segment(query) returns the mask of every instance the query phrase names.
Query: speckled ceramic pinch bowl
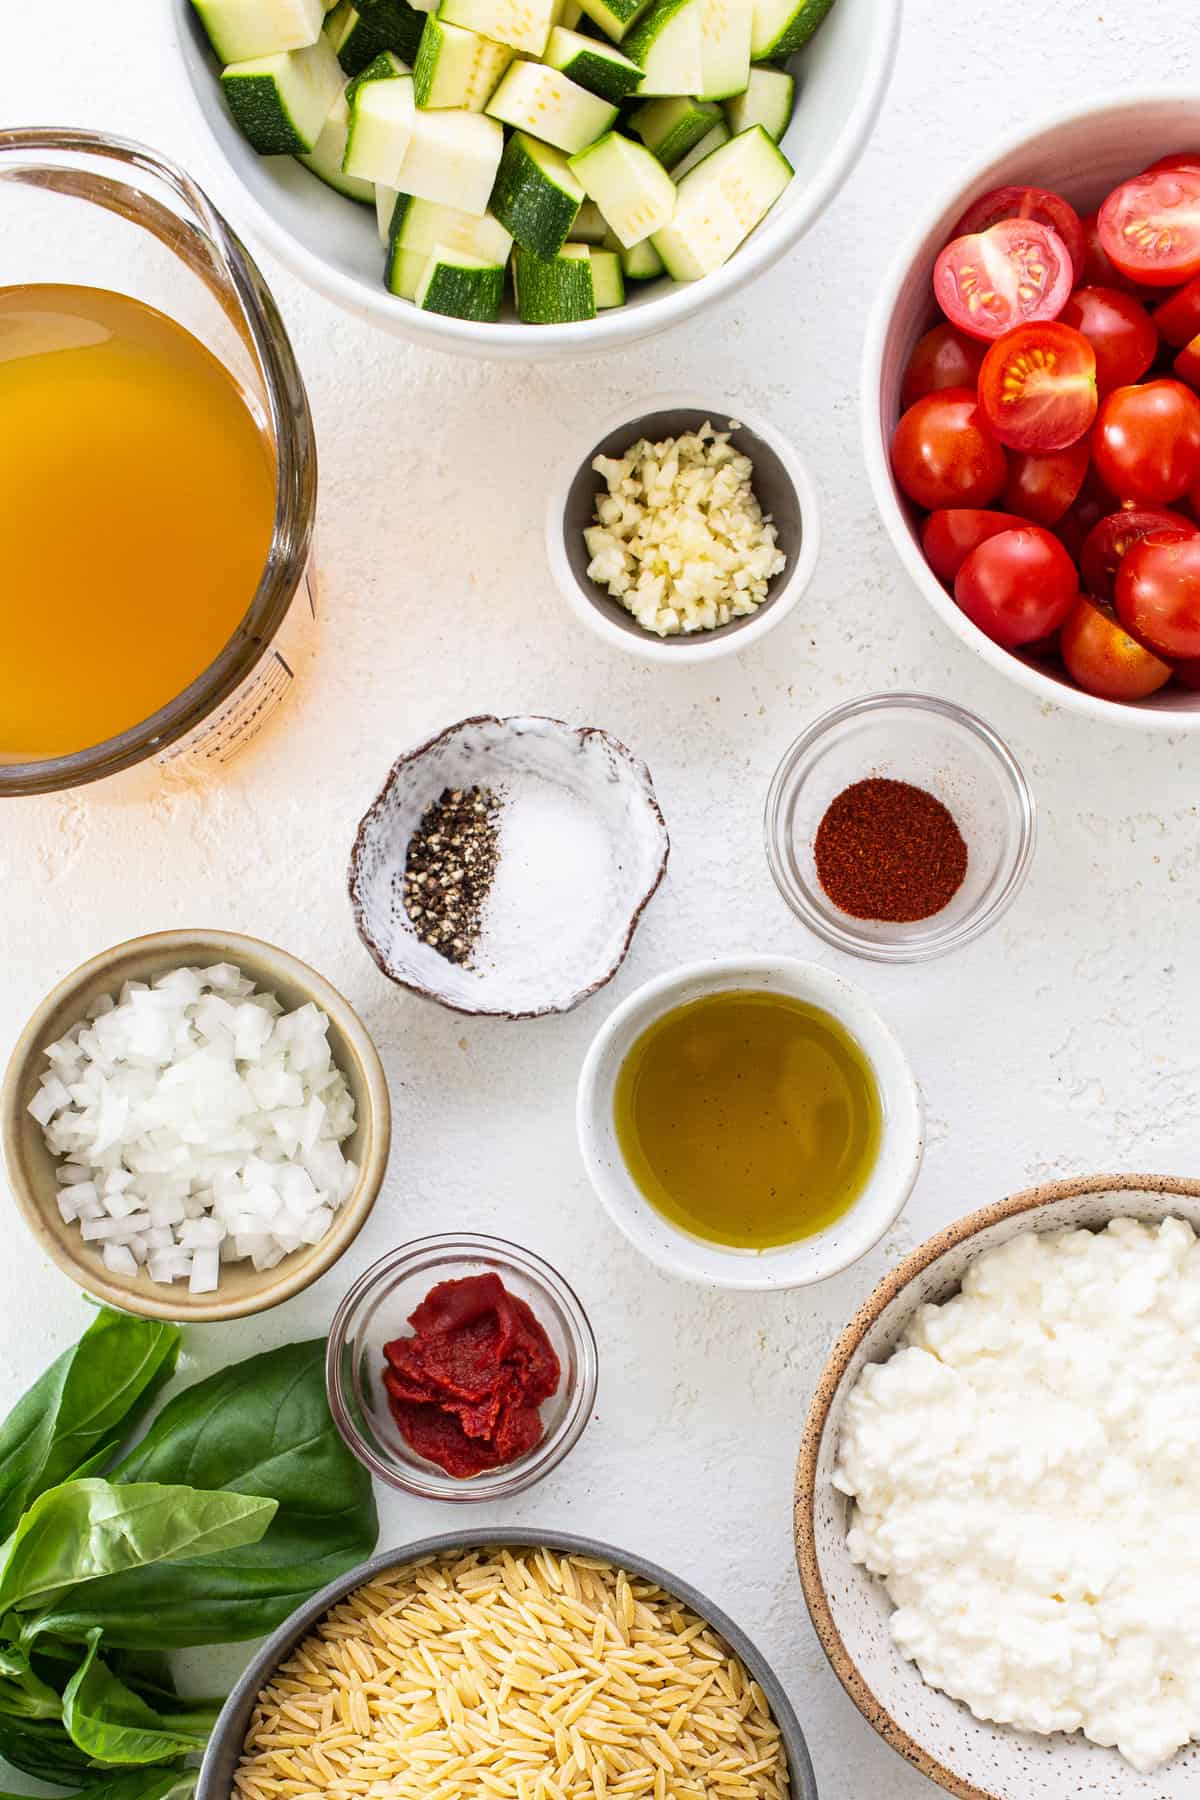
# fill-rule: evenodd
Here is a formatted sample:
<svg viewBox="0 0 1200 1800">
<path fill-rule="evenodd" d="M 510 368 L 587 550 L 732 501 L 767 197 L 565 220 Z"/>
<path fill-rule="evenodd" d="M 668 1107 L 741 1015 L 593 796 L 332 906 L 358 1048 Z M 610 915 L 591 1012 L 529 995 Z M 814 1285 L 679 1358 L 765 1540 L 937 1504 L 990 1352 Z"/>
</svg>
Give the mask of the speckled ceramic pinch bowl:
<svg viewBox="0 0 1200 1800">
<path fill-rule="evenodd" d="M 389 1092 L 378 1052 L 357 1014 L 335 988 L 307 964 L 273 945 L 239 934 L 215 930 L 175 930 L 135 938 L 100 953 L 65 977 L 39 1005 L 12 1051 L 0 1096 L 0 1128 L 8 1183 L 17 1207 L 41 1249 L 82 1289 L 113 1306 L 138 1315 L 189 1323 L 233 1319 L 266 1310 L 302 1291 L 333 1265 L 356 1238 L 373 1206 L 386 1173 L 391 1133 Z M 185 1282 L 157 1284 L 143 1271 L 128 1277 L 108 1271 L 96 1247 L 83 1242 L 77 1225 L 64 1223 L 57 1206 L 56 1159 L 46 1145 L 42 1129 L 27 1110 L 47 1066 L 43 1050 L 73 1026 L 102 995 L 116 993 L 126 980 L 151 981 L 175 967 L 233 962 L 262 989 L 274 992 L 288 1010 L 312 1002 L 329 1018 L 329 1042 L 335 1062 L 344 1074 L 355 1101 L 356 1129 L 342 1149 L 359 1167 L 359 1180 L 318 1243 L 293 1252 L 271 1270 L 257 1271 L 249 1261 L 223 1264 L 217 1291 L 192 1296 Z"/>
<path fill-rule="evenodd" d="M 638 1250 L 668 1272 L 709 1285 L 747 1290 L 785 1289 L 809 1285 L 840 1271 L 866 1253 L 900 1213 L 915 1183 L 923 1152 L 923 1109 L 919 1088 L 900 1043 L 861 990 L 831 970 L 785 957 L 748 956 L 687 964 L 641 986 L 612 1012 L 592 1042 L 580 1073 L 575 1109 L 581 1154 L 596 1193 L 617 1226 Z M 858 1199 L 825 1229 L 797 1241 L 761 1250 L 742 1250 L 693 1236 L 652 1206 L 627 1169 L 617 1137 L 613 1098 L 620 1069 L 637 1039 L 664 1013 L 710 994 L 739 991 L 776 991 L 825 1010 L 855 1039 L 874 1073 L 882 1110 L 880 1143 L 874 1166 Z"/>
<path fill-rule="evenodd" d="M 351 902 L 359 934 L 382 972 L 400 985 L 462 1013 L 522 1019 L 569 1011 L 612 979 L 629 949 L 635 930 L 666 869 L 669 839 L 647 766 L 614 737 L 595 727 L 574 728 L 552 718 L 483 716 L 465 719 L 400 757 L 359 826 L 348 873 Z M 465 964 L 455 964 L 419 938 L 403 903 L 407 846 L 426 809 L 446 791 L 473 786 L 493 789 L 501 801 L 497 866 L 476 948 Z"/>
<path fill-rule="evenodd" d="M 485 1527 L 427 1538 L 381 1553 L 324 1587 L 296 1611 L 255 1653 L 223 1707 L 210 1738 L 199 1774 L 196 1800 L 229 1800 L 232 1784 L 257 1694 L 292 1650 L 331 1608 L 360 1586 L 418 1558 L 491 1546 L 510 1549 L 543 1546 L 555 1553 L 601 1559 L 657 1584 L 710 1624 L 741 1659 L 767 1699 L 787 1751 L 791 1800 L 818 1800 L 818 1792 L 802 1728 L 784 1688 L 767 1661 L 746 1633 L 696 1588 L 643 1557 L 592 1538 L 532 1527 L 509 1529 Z"/>
<path fill-rule="evenodd" d="M 895 1647 L 890 1633 L 891 1604 L 882 1582 L 851 1561 L 846 1542 L 851 1503 L 831 1486 L 844 1405 L 865 1364 L 887 1359 L 919 1305 L 942 1302 L 958 1290 L 968 1266 L 978 1255 L 1030 1230 L 1103 1227 L 1115 1216 L 1134 1216 L 1150 1222 L 1177 1215 L 1200 1231 L 1200 1180 L 1131 1174 L 1059 1180 L 1006 1198 L 965 1217 L 928 1240 L 884 1279 L 846 1328 L 820 1377 L 803 1436 L 797 1470 L 794 1525 L 800 1574 L 811 1617 L 826 1654 L 849 1696 L 882 1739 L 929 1779 L 961 1800 L 1193 1800 L 1200 1778 L 1198 1751 L 1185 1751 L 1151 1775 L 1141 1775 L 1116 1752 L 1089 1744 L 1081 1735 L 1042 1737 L 978 1721 L 967 1707 L 928 1686 Z"/>
</svg>

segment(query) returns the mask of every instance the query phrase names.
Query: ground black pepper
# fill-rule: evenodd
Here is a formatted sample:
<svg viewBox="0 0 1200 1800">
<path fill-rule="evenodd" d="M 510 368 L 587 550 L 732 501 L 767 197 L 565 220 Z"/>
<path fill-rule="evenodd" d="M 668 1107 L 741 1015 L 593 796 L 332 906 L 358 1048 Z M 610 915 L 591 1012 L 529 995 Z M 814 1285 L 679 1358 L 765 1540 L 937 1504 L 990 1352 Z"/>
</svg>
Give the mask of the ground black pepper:
<svg viewBox="0 0 1200 1800">
<path fill-rule="evenodd" d="M 483 910 L 497 868 L 499 799 L 491 789 L 474 787 L 460 790 L 446 789 L 425 811 L 408 844 L 403 881 L 403 904 L 418 937 L 454 964 L 467 964 L 478 939 Z"/>
<path fill-rule="evenodd" d="M 950 902 L 966 875 L 968 848 L 950 811 L 933 795 L 913 784 L 885 778 L 871 778 L 852 784 L 833 800 L 820 822 L 813 845 L 817 871 L 823 889 L 835 905 L 853 917 L 888 922 L 914 922 L 933 916 Z"/>
</svg>

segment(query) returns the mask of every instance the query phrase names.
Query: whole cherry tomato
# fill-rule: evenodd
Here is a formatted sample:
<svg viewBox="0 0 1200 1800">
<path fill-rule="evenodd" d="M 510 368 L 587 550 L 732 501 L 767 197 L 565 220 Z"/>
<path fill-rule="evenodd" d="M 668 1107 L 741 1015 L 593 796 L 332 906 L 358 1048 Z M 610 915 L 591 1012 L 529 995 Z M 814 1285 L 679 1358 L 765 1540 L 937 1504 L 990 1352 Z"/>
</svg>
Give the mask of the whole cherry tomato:
<svg viewBox="0 0 1200 1800">
<path fill-rule="evenodd" d="M 1119 386 L 1137 382 L 1152 365 L 1158 348 L 1158 332 L 1149 312 L 1136 298 L 1115 288 L 1092 286 L 1079 288 L 1073 293 L 1060 316 L 1062 323 L 1079 331 L 1092 346 L 1096 363 L 1096 386 L 1101 397 Z"/>
<path fill-rule="evenodd" d="M 923 528 L 922 545 L 928 563 L 942 581 L 952 585 L 963 562 L 978 545 L 1001 532 L 1019 528 L 1026 523 L 1024 519 L 1009 513 L 976 509 L 940 509 L 931 513 Z"/>
<path fill-rule="evenodd" d="M 1075 566 L 1057 538 L 1039 526 L 1029 525 L 990 537 L 970 554 L 958 572 L 954 590 L 956 602 L 964 613 L 992 640 L 1011 649 L 1040 639 L 1059 628 L 1078 595 L 1078 581 Z"/>
<path fill-rule="evenodd" d="M 1200 658 L 1200 533 L 1184 538 L 1174 531 L 1151 533 L 1132 546 L 1120 564 L 1116 582 L 1116 610 L 1123 627 L 1162 657 L 1176 659 Z"/>
<path fill-rule="evenodd" d="M 900 400 L 902 410 L 906 410 L 919 399 L 932 392 L 954 387 L 974 387 L 985 352 L 984 344 L 968 337 L 946 321 L 925 333 L 914 348 L 903 381 Z"/>
<path fill-rule="evenodd" d="M 1077 442 L 1091 426 L 1097 412 L 1096 357 L 1089 340 L 1080 332 L 1055 320 L 1017 327 L 993 344 L 984 358 L 978 381 L 979 400 L 990 428 L 1005 446 L 1018 451 L 1043 452 L 1062 450 Z"/>
<path fill-rule="evenodd" d="M 1173 365 L 1175 374 L 1194 391 L 1200 389 L 1200 333 L 1175 356 Z"/>
<path fill-rule="evenodd" d="M 949 321 L 973 337 L 994 341 L 1021 323 L 1057 318 L 1076 283 L 1069 250 L 1057 232 L 1034 221 L 1008 218 L 979 233 L 956 238 L 946 245 L 936 260 L 933 279 L 935 297 Z"/>
<path fill-rule="evenodd" d="M 1076 283 L 1082 280 L 1087 248 L 1083 225 L 1075 209 L 1061 196 L 1050 191 L 1030 186 L 1008 186 L 989 191 L 974 202 L 949 234 L 952 239 L 979 233 L 1006 219 L 1034 220 L 1056 232 L 1066 246 L 1070 255 Z"/>
<path fill-rule="evenodd" d="M 1098 214 L 1094 212 L 1083 217 L 1081 221 L 1085 240 L 1085 257 L 1082 279 L 1082 284 L 1120 289 L 1136 295 L 1143 291 L 1119 271 L 1109 258 L 1100 241 L 1098 227 Z"/>
<path fill-rule="evenodd" d="M 957 388 L 937 391 L 919 400 L 901 416 L 892 439 L 891 460 L 896 479 L 908 497 L 929 510 L 946 507 L 986 507 L 1004 485 L 1006 466 L 1003 449 L 986 426 L 972 389 Z"/>
<path fill-rule="evenodd" d="M 1169 287 L 1189 280 L 1200 272 L 1200 165 L 1186 163 L 1156 167 L 1119 185 L 1108 196 L 1097 214 L 1100 242 L 1111 261 L 1126 276 L 1144 285 Z"/>
<path fill-rule="evenodd" d="M 1156 307 L 1153 314 L 1153 323 L 1160 336 L 1166 343 L 1178 348 L 1185 346 L 1200 332 L 1200 276 L 1196 276 L 1176 293 Z"/>
<path fill-rule="evenodd" d="M 1161 378 L 1142 385 L 1119 387 L 1102 401 L 1093 437 L 1093 459 L 1098 476 L 1121 500 L 1150 505 L 1163 504 L 1182 497 L 1200 478 L 1200 400 L 1181 382 Z"/>
<path fill-rule="evenodd" d="M 1039 524 L 1055 526 L 1079 497 L 1090 463 L 1090 442 L 1086 436 L 1066 449 L 1043 454 L 1013 453 L 1008 460 L 1008 472 L 1001 499 L 1007 509 Z"/>
<path fill-rule="evenodd" d="M 1078 557 L 1081 579 L 1086 592 L 1107 601 L 1115 595 L 1117 573 L 1125 556 L 1134 545 L 1150 534 L 1174 533 L 1179 537 L 1195 536 L 1199 528 L 1182 514 L 1163 508 L 1145 508 L 1137 507 L 1113 511 L 1098 521 L 1087 534 Z"/>
<path fill-rule="evenodd" d="M 1161 688 L 1172 676 L 1172 667 L 1127 633 L 1108 605 L 1081 595 L 1063 622 L 1059 639 L 1061 653 L 1068 672 L 1080 687 L 1092 695 L 1119 701 L 1130 701 L 1144 698 Z"/>
</svg>

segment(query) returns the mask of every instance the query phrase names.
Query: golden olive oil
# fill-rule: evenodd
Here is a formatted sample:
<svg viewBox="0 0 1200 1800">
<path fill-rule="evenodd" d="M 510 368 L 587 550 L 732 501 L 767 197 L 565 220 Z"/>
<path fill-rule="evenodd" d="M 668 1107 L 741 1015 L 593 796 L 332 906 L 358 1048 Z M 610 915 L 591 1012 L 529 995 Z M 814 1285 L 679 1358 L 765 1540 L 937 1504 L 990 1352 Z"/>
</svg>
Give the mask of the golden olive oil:
<svg viewBox="0 0 1200 1800">
<path fill-rule="evenodd" d="M 861 1047 L 828 1012 L 787 995 L 756 991 L 727 991 L 684 1004 L 661 1017 L 634 1043 L 617 1076 L 614 1126 L 627 1169 L 648 1201 L 677 1226 L 701 1239 L 736 1248 L 762 1250 L 808 1237 L 835 1222 L 859 1198 L 875 1164 L 881 1136 L 882 1110 L 876 1078 Z"/>
<path fill-rule="evenodd" d="M 139 723 L 174 698 L 208 667 L 229 640 L 254 596 L 269 551 L 275 507 L 275 456 L 231 374 L 198 340 L 171 319 L 127 295 L 87 287 L 31 285 L 0 290 L 0 761 L 38 760 L 87 748 Z"/>
</svg>

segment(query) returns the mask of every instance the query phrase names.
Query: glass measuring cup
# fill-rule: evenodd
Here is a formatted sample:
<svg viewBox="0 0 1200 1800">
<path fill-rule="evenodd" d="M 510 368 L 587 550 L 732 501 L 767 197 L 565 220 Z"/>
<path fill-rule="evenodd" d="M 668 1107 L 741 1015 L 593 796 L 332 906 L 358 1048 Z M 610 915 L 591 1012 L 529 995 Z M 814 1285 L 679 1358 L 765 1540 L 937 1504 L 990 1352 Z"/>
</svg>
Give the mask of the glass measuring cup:
<svg viewBox="0 0 1200 1800">
<path fill-rule="evenodd" d="M 0 798 L 73 788 L 148 759 L 190 759 L 207 767 L 225 762 L 251 738 L 287 693 L 315 615 L 310 559 L 317 487 L 314 429 L 300 372 L 275 303 L 256 264 L 206 195 L 177 165 L 135 141 L 74 129 L 31 128 L 0 131 L 0 287 L 44 283 L 108 288 L 153 307 L 184 327 L 226 366 L 275 455 L 276 487 L 272 538 L 257 590 L 233 634 L 210 665 L 164 707 L 112 738 L 70 754 L 23 762 L 0 760 Z"/>
</svg>

